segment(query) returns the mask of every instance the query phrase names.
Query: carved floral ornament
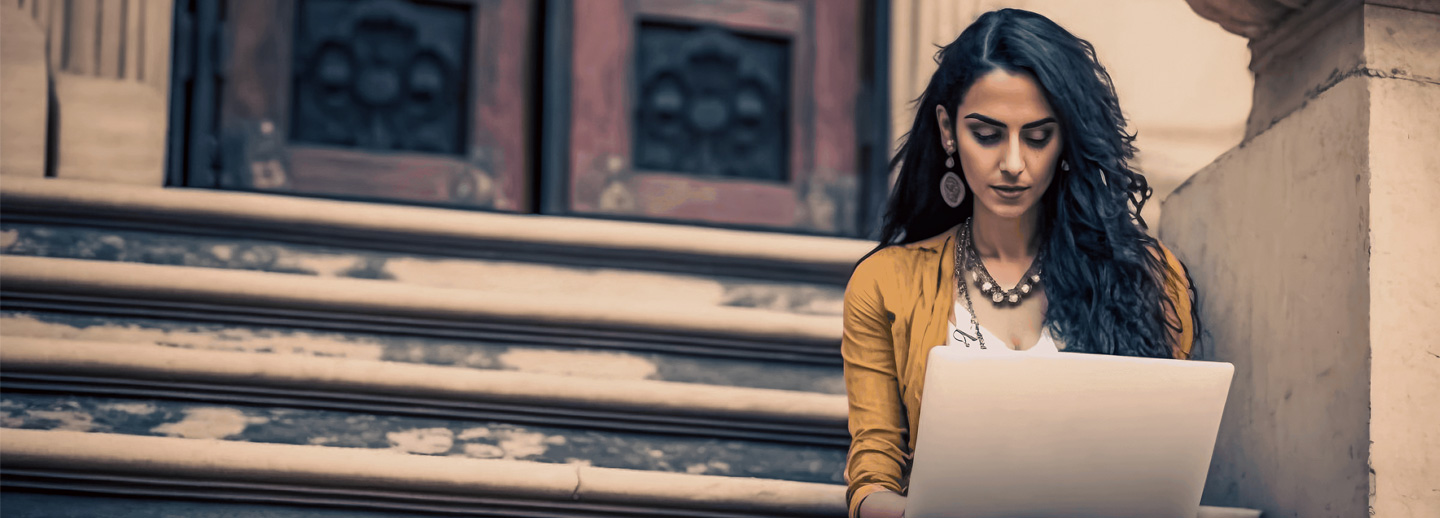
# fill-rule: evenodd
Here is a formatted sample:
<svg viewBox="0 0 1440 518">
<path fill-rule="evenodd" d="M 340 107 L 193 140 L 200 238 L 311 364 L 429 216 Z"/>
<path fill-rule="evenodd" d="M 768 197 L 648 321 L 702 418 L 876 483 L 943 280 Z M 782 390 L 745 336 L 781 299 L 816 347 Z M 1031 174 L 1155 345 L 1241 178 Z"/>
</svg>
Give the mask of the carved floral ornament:
<svg viewBox="0 0 1440 518">
<path fill-rule="evenodd" d="M 1295 12 L 1312 5 L 1350 1 L 1355 0 L 1186 0 L 1193 10 L 1203 18 L 1216 22 L 1229 32 L 1254 40 L 1263 36 L 1273 29 L 1283 20 Z"/>
<path fill-rule="evenodd" d="M 294 135 L 298 140 L 375 150 L 414 151 L 458 155 L 463 154 L 463 120 L 454 107 L 465 105 L 465 92 L 458 87 L 467 73 L 467 26 L 448 19 L 452 13 L 442 9 L 386 0 L 371 0 L 362 4 L 345 5 L 341 19 L 326 19 L 333 1 L 304 3 L 311 8 L 300 28 L 299 40 L 310 43 L 296 46 Z"/>
<path fill-rule="evenodd" d="M 752 38 L 715 27 L 679 28 L 642 24 L 639 36 L 638 106 L 635 123 L 635 166 L 641 169 L 692 174 L 702 176 L 736 177 L 783 182 L 788 178 L 788 43 Z"/>
</svg>

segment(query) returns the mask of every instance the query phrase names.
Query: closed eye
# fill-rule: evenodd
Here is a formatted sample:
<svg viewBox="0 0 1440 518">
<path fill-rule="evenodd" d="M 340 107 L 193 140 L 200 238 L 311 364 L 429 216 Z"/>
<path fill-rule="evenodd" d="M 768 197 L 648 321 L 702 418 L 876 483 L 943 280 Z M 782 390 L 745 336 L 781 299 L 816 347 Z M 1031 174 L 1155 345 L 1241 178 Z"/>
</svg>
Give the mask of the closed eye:
<svg viewBox="0 0 1440 518">
<path fill-rule="evenodd" d="M 992 133 L 972 132 L 972 135 L 976 141 L 982 144 L 990 144 L 996 142 L 1000 139 L 1000 135 L 998 132 Z"/>
<path fill-rule="evenodd" d="M 1053 133 L 1049 131 L 1035 131 L 1026 134 L 1025 139 L 1028 141 L 1035 147 L 1043 147 L 1050 139 Z"/>
</svg>

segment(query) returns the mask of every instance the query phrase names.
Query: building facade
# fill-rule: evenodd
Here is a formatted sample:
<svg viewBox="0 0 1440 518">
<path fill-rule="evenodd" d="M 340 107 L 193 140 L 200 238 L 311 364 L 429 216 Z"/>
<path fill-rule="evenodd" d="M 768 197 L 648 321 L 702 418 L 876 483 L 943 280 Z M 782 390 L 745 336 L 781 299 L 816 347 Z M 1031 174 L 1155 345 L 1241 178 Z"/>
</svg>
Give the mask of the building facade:
<svg viewBox="0 0 1440 518">
<path fill-rule="evenodd" d="M 843 516 L 846 405 L 838 351 L 842 296 L 851 265 L 870 248 L 888 183 L 886 160 L 916 112 L 912 102 L 933 70 L 933 53 L 983 11 L 1010 6 L 1040 11 L 1095 44 L 1140 140 L 1138 163 L 1157 191 L 1144 216 L 1193 271 L 1215 359 L 1235 363 L 1238 372 L 1203 502 L 1203 516 L 1334 515 L 1430 516 L 1437 509 L 1435 436 L 1420 432 L 1440 413 L 1421 397 L 1440 377 L 1422 345 L 1429 329 L 1415 308 L 1432 307 L 1425 257 L 1436 218 L 1417 209 L 1431 192 L 1435 93 L 1431 61 L 1440 10 L 1425 0 L 1169 0 L 696 0 L 6 0 L 0 8 L 0 339 L 0 485 L 8 515 L 255 516 Z M 1316 217 L 1257 232 L 1251 222 L 1299 212 Z M 1260 203 L 1257 191 L 1294 201 Z"/>
</svg>

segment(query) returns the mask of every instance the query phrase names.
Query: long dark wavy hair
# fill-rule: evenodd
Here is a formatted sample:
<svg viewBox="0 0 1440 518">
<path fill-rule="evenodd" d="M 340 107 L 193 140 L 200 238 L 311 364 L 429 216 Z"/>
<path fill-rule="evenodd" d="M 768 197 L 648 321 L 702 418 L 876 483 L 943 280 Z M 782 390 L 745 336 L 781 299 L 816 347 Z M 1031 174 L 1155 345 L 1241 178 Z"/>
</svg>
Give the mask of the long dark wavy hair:
<svg viewBox="0 0 1440 518">
<path fill-rule="evenodd" d="M 917 103 L 917 117 L 889 168 L 900 168 L 884 217 L 879 246 L 872 251 L 930 238 L 959 224 L 972 213 L 974 196 L 970 191 L 957 209 L 942 202 L 938 186 L 945 171 L 941 135 L 933 107 L 941 104 L 953 115 L 972 84 L 991 71 L 1026 72 L 1038 82 L 1062 129 L 1062 158 L 1071 165 L 1068 171 L 1058 170 L 1041 202 L 1044 212 L 1041 225 L 1044 286 L 1050 302 L 1044 318 L 1052 333 L 1065 342 L 1067 351 L 1154 357 L 1174 357 L 1176 353 L 1168 332 L 1179 328 L 1179 322 L 1166 317 L 1175 313 L 1175 304 L 1166 294 L 1165 279 L 1189 274 L 1169 267 L 1139 213 L 1153 192 L 1143 176 L 1129 165 L 1135 153 L 1134 134 L 1128 133 L 1110 76 L 1097 60 L 1093 46 L 1042 15 L 1018 9 L 1002 9 L 984 14 L 935 55 L 938 67 Z M 1192 288 L 1191 314 L 1198 348 L 1200 325 Z"/>
</svg>

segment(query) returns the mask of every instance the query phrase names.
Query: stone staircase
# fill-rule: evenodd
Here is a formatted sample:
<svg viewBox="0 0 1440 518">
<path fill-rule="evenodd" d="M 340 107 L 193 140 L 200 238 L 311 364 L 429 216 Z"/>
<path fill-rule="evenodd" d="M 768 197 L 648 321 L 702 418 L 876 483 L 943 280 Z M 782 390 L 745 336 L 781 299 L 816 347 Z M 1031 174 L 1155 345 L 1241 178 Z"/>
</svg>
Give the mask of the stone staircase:
<svg viewBox="0 0 1440 518">
<path fill-rule="evenodd" d="M 627 222 L 493 214 L 232 192 L 136 187 L 50 179 L 7 178 L 0 185 L 0 482 L 6 517 L 418 517 L 423 516 L 666 517 L 845 516 L 843 470 L 848 437 L 839 344 L 843 290 L 852 263 L 870 247 L 863 241 Z M 1201 506 L 1201 518 L 1258 518 L 1259 511 Z"/>
<path fill-rule="evenodd" d="M 848 439 L 838 346 L 842 289 L 851 264 L 869 248 L 861 241 L 627 222 L 480 213 L 229 192 L 118 186 L 51 179 L 7 179 L 0 187 L 0 447 L 6 515 L 57 516 L 93 504 L 119 516 L 844 516 L 842 471 Z"/>
</svg>

